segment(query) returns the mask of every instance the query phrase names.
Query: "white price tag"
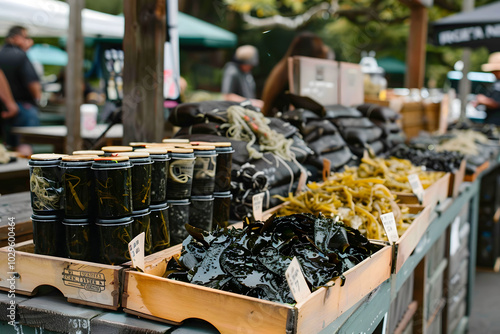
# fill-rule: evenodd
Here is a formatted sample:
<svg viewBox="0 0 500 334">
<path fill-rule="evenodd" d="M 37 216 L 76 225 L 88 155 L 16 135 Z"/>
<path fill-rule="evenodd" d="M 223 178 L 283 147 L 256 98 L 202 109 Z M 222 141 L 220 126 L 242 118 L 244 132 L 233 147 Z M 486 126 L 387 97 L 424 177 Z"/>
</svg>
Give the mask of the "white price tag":
<svg viewBox="0 0 500 334">
<path fill-rule="evenodd" d="M 306 184 L 307 180 L 308 177 L 307 172 L 304 168 L 303 170 L 302 168 L 301 173 L 299 178 L 298 185 L 296 190 L 296 194 L 299 194 L 304 188 Z"/>
<path fill-rule="evenodd" d="M 266 193 L 260 193 L 253 196 L 252 199 L 253 216 L 256 221 L 261 221 L 263 217 L 263 202 L 265 194 Z"/>
<path fill-rule="evenodd" d="M 420 203 L 423 201 L 424 190 L 422 186 L 421 182 L 417 174 L 412 174 L 408 175 L 408 180 L 412 189 L 413 192 L 417 197 Z"/>
<path fill-rule="evenodd" d="M 145 251 L 144 247 L 145 239 L 145 234 L 146 233 L 142 232 L 133 239 L 128 245 L 129 252 L 133 267 L 138 268 L 144 271 L 144 263 Z"/>
<path fill-rule="evenodd" d="M 458 250 L 460 247 L 460 217 L 457 216 L 454 220 L 451 226 L 450 239 L 450 255 L 454 255 Z"/>
<path fill-rule="evenodd" d="M 303 274 L 300 264 L 295 256 L 286 271 L 285 274 L 289 287 L 296 302 L 299 303 L 307 298 L 311 293 Z"/>
<path fill-rule="evenodd" d="M 392 243 L 396 242 L 399 238 L 398 232 L 397 231 L 397 227 L 394 215 L 392 212 L 390 212 L 380 216 L 380 218 L 386 232 L 386 234 L 390 243 Z"/>
</svg>

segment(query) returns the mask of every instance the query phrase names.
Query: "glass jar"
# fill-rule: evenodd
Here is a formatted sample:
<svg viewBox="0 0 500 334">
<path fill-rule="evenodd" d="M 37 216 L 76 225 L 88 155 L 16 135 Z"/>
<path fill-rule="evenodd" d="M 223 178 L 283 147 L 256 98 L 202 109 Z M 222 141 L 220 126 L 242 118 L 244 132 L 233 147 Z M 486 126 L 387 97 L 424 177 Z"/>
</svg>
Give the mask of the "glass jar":
<svg viewBox="0 0 500 334">
<path fill-rule="evenodd" d="M 225 228 L 229 225 L 230 213 L 230 207 L 231 203 L 232 195 L 229 191 L 225 192 L 218 192 L 214 193 L 213 216 L 212 226 L 212 230 L 220 228 Z"/>
<path fill-rule="evenodd" d="M 65 204 L 64 209 L 65 217 L 73 218 L 86 217 L 96 212 L 96 198 L 94 190 L 94 175 L 91 167 L 95 158 L 99 157 L 95 155 L 71 155 L 62 158 L 61 167 L 63 173 L 64 195 Z"/>
<path fill-rule="evenodd" d="M 214 143 L 210 143 L 216 147 L 217 157 L 216 168 L 215 181 L 215 185 L 214 192 L 223 192 L 230 191 L 231 181 L 232 155 L 234 152 L 230 142 L 218 142 Z"/>
<path fill-rule="evenodd" d="M 211 195 L 207 196 L 192 196 L 191 199 L 190 209 L 189 216 L 189 224 L 195 227 L 201 228 L 206 231 L 211 231 L 212 229 L 213 211 L 214 197 Z"/>
<path fill-rule="evenodd" d="M 132 239 L 138 235 L 143 232 L 145 233 L 144 246 L 145 255 L 151 254 L 152 244 L 152 234 L 150 222 L 150 213 L 149 208 L 143 210 L 133 211 L 131 216 L 134 220 L 132 230 Z"/>
<path fill-rule="evenodd" d="M 132 166 L 132 207 L 134 211 L 148 209 L 151 201 L 152 167 L 153 163 L 148 152 L 142 152 L 136 151 L 134 152 L 118 153 L 117 156 L 128 156 Z"/>
<path fill-rule="evenodd" d="M 170 150 L 172 159 L 168 171 L 168 183 L 167 200 L 187 200 L 190 198 L 191 194 L 193 178 L 194 164 L 195 157 L 194 156 L 193 149 L 187 148 L 171 148 Z"/>
<path fill-rule="evenodd" d="M 132 210 L 132 200 L 131 165 L 128 157 L 124 156 L 104 157 L 96 158 L 91 168 L 94 171 L 96 196 L 98 204 L 98 217 L 102 219 L 108 219 L 126 216 L 131 214 Z"/>
<path fill-rule="evenodd" d="M 135 152 L 148 152 L 153 163 L 152 165 L 151 178 L 151 203 L 162 203 L 166 201 L 167 191 L 167 173 L 169 166 L 170 158 L 168 154 L 168 149 L 159 147 L 158 148 L 154 148 L 136 149 Z"/>
<path fill-rule="evenodd" d="M 30 187 L 30 193 L 32 210 L 36 214 L 55 214 L 63 208 L 63 188 L 62 173 L 60 167 L 61 158 L 66 155 L 56 154 L 34 154 L 29 161 Z"/>
<path fill-rule="evenodd" d="M 170 247 L 169 219 L 169 206 L 165 203 L 161 203 L 159 204 L 155 204 L 150 206 L 150 220 L 152 239 L 152 248 L 151 253 L 155 253 L 164 249 Z"/>
<path fill-rule="evenodd" d="M 122 217 L 124 218 L 112 219 L 101 219 L 96 222 L 97 227 L 99 244 L 99 262 L 104 264 L 117 265 L 130 261 L 128 245 L 132 239 L 132 233 L 133 219 L 130 217 Z"/>
<path fill-rule="evenodd" d="M 66 256 L 71 259 L 86 261 L 93 261 L 92 250 L 96 248 L 92 236 L 90 219 L 73 219 L 65 218 L 62 223 L 64 228 L 65 244 Z"/>
<path fill-rule="evenodd" d="M 215 150 L 215 146 L 200 145 L 198 146 L 193 146 L 195 158 L 192 186 L 192 196 L 203 196 L 212 195 L 214 191 L 216 168 L 216 162 L 217 154 Z"/>
<path fill-rule="evenodd" d="M 33 226 L 33 234 L 34 250 L 36 254 L 40 254 L 54 256 L 64 256 L 63 242 L 64 238 L 63 230 L 63 226 L 61 222 L 61 218 L 57 215 L 39 215 L 33 214 L 31 218 Z"/>
<path fill-rule="evenodd" d="M 169 221 L 170 243 L 173 246 L 182 243 L 183 241 L 189 234 L 185 228 L 185 224 L 189 222 L 190 204 L 189 200 L 168 200 L 169 209 L 168 213 Z"/>
</svg>

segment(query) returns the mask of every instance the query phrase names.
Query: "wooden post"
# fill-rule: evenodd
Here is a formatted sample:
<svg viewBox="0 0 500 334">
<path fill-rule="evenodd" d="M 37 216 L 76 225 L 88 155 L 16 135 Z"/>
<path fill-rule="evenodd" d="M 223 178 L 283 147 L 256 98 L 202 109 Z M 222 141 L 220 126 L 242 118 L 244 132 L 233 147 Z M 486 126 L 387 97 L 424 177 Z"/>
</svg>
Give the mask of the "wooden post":
<svg viewBox="0 0 500 334">
<path fill-rule="evenodd" d="M 424 86 L 425 68 L 425 62 L 427 38 L 428 16 L 428 9 L 417 2 L 411 2 L 409 5 L 411 11 L 410 20 L 410 29 L 407 47 L 407 55 L 406 57 L 407 71 L 405 80 L 407 88 L 421 88 Z"/>
<path fill-rule="evenodd" d="M 82 145 L 80 130 L 80 107 L 83 101 L 83 91 L 82 87 L 83 79 L 83 45 L 82 22 L 81 13 L 85 2 L 80 0 L 68 0 L 70 8 L 67 44 L 68 62 L 65 75 L 65 99 L 66 109 L 65 122 L 67 129 L 67 136 L 65 148 L 66 153 L 71 153 L 72 151 L 81 149 Z"/>
<path fill-rule="evenodd" d="M 164 0 L 127 0 L 124 4 L 125 26 L 125 35 L 123 44 L 124 54 L 124 73 L 123 124 L 124 130 L 123 143 L 127 144 L 132 141 L 158 141 L 162 138 L 164 125 L 163 90 L 163 78 L 164 46 L 166 34 L 166 5 Z"/>
</svg>

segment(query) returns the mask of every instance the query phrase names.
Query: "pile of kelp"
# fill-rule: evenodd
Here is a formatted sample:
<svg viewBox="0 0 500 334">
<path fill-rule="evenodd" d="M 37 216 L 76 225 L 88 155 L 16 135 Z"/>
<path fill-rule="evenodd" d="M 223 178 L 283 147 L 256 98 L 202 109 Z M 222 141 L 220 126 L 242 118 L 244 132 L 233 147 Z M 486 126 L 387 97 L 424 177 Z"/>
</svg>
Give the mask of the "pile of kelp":
<svg viewBox="0 0 500 334">
<path fill-rule="evenodd" d="M 371 243 L 356 230 L 346 226 L 335 219 L 307 214 L 295 214 L 290 216 L 272 217 L 265 222 L 245 223 L 244 229 L 219 229 L 210 234 L 186 224 L 190 236 L 184 240 L 181 254 L 172 258 L 168 263 L 164 276 L 172 279 L 268 300 L 291 304 L 295 303 L 285 277 L 285 273 L 293 258 L 297 257 L 309 287 L 313 290 L 325 285 L 334 278 L 339 276 L 377 251 L 381 246 Z"/>
</svg>

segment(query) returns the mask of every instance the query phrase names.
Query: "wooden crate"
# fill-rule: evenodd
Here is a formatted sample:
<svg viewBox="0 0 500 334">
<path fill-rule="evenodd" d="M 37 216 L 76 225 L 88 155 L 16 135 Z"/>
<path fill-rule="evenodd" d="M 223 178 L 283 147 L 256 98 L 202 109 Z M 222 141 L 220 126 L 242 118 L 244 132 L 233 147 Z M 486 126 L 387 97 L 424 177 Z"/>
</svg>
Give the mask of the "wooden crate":
<svg viewBox="0 0 500 334">
<path fill-rule="evenodd" d="M 408 205 L 410 209 L 410 213 L 418 214 L 418 215 L 409 227 L 396 243 L 395 259 L 393 259 L 394 265 L 394 273 L 398 273 L 401 268 L 412 253 L 418 244 L 430 224 L 430 216 L 436 206 L 429 206 L 425 207 Z"/>
<path fill-rule="evenodd" d="M 318 333 L 390 277 L 392 251 L 391 247 L 385 246 L 371 257 L 344 273 L 346 283 L 342 286 L 340 277 L 334 280 L 334 285 L 328 288 L 323 287 L 315 291 L 304 301 L 295 305 L 284 304 L 262 300 L 255 298 L 172 280 L 161 277 L 166 267 L 166 262 L 172 256 L 180 251 L 180 245 L 146 258 L 146 266 L 145 273 L 129 270 L 125 272 L 123 300 L 124 311 L 145 318 L 176 324 L 190 318 L 202 319 L 210 323 L 222 333 Z"/>
<path fill-rule="evenodd" d="M 471 174 L 466 174 L 464 178 L 464 181 L 467 182 L 474 182 L 479 175 L 489 167 L 489 161 L 487 161 L 481 165 L 477 167 L 475 173 Z"/>
<path fill-rule="evenodd" d="M 451 173 L 450 176 L 449 189 L 448 193 L 448 197 L 456 198 L 459 194 L 460 187 L 464 180 L 466 168 L 466 160 L 464 159 L 461 163 L 459 168 L 455 173 Z"/>
<path fill-rule="evenodd" d="M 399 203 L 406 204 L 410 204 L 426 206 L 433 206 L 439 202 L 443 202 L 448 196 L 450 177 L 450 173 L 446 173 L 446 174 L 429 187 L 425 189 L 422 203 L 419 203 L 417 196 L 412 193 L 406 193 L 396 192 L 397 198 L 399 201 Z"/>
<path fill-rule="evenodd" d="M 19 276 L 16 280 L 16 294 L 32 296 L 37 293 L 37 288 L 46 285 L 56 288 L 66 297 L 69 302 L 100 307 L 115 310 L 120 307 L 121 285 L 124 267 L 108 265 L 38 254 L 34 254 L 34 245 L 32 240 L 20 243 L 15 246 L 15 270 L 9 268 L 8 261 L 9 251 L 8 247 L 0 248 L 0 290 L 9 291 L 10 285 L 8 280 L 13 275 Z"/>
</svg>

